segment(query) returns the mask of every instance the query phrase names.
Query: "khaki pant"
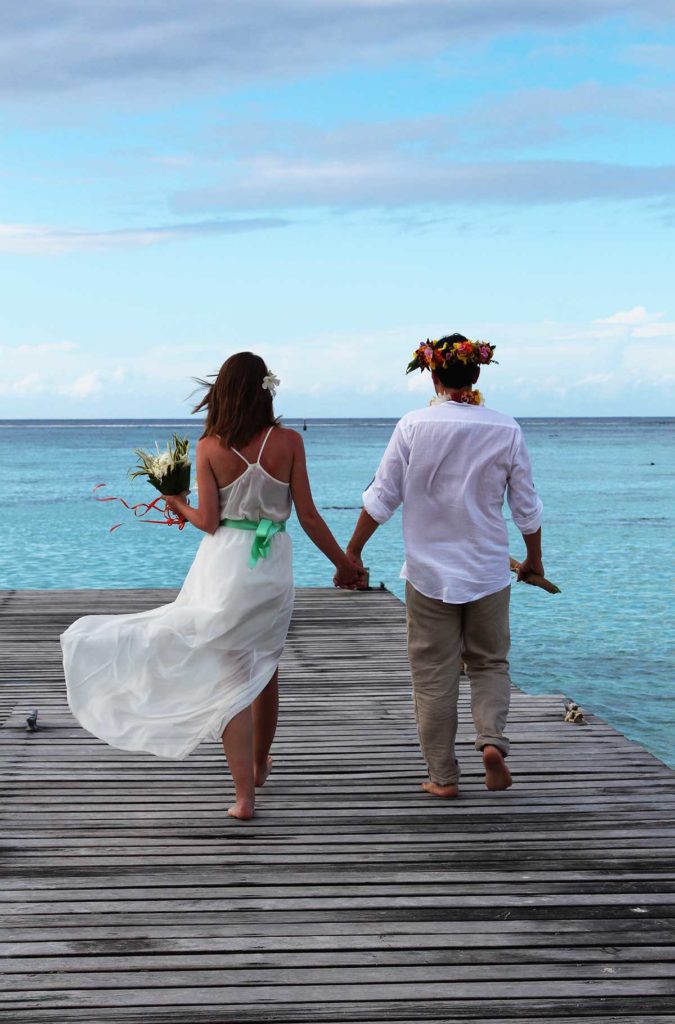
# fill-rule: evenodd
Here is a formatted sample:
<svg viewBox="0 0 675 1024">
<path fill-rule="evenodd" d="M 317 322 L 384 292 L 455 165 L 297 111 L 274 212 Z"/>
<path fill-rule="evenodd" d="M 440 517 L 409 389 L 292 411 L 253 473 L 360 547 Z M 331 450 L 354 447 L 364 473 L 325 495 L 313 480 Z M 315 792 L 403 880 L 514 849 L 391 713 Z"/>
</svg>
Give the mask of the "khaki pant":
<svg viewBox="0 0 675 1024">
<path fill-rule="evenodd" d="M 466 664 L 471 690 L 471 709 L 477 735 L 475 746 L 480 751 L 487 743 L 496 746 L 507 756 L 510 743 L 503 733 L 508 713 L 511 687 L 507 657 L 510 645 L 509 618 L 510 585 L 498 592 L 465 604 L 451 604 L 423 596 L 407 581 L 406 588 L 408 652 L 412 675 L 415 710 L 421 748 L 428 767 L 430 780 L 440 786 L 457 783 L 460 775 L 454 748 L 457 729 L 457 707 L 462 659 Z"/>
</svg>

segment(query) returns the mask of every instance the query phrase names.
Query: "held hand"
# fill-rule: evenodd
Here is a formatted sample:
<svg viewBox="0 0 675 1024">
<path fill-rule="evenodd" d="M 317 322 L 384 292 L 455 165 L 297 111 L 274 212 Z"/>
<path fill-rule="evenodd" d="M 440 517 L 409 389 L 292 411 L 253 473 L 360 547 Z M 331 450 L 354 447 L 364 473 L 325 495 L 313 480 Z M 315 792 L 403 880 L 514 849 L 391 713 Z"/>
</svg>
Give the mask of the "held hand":
<svg viewBox="0 0 675 1024">
<path fill-rule="evenodd" d="M 360 569 L 363 569 L 363 562 L 360 553 L 356 552 L 348 545 L 345 553 L 347 558 L 351 563 L 351 564 Z"/>
<path fill-rule="evenodd" d="M 347 566 L 341 566 L 335 573 L 333 579 L 334 586 L 341 589 L 356 589 L 356 585 L 358 578 L 357 570 Z"/>
<path fill-rule="evenodd" d="M 361 590 L 365 590 L 369 589 L 369 577 L 368 570 L 361 568 L 363 569 L 358 570 L 358 577 L 356 585 L 356 589 Z"/>
<path fill-rule="evenodd" d="M 348 546 L 345 554 L 358 571 L 358 578 L 354 589 L 368 590 L 369 584 L 369 575 L 368 570 L 364 568 L 362 558 L 360 552 L 356 552 Z"/>
<path fill-rule="evenodd" d="M 524 577 L 530 573 L 534 573 L 542 577 L 546 576 L 545 575 L 542 558 L 533 558 L 527 557 L 519 566 L 517 574 L 517 578 L 520 582 Z"/>
<path fill-rule="evenodd" d="M 356 589 L 360 589 L 364 590 L 369 588 L 369 575 L 368 570 L 364 568 L 362 559 L 360 553 L 355 553 L 348 545 L 346 552 L 347 556 L 358 570 L 359 573 L 356 585 Z"/>
<path fill-rule="evenodd" d="M 364 589 L 366 585 L 366 573 L 362 565 L 361 559 L 352 555 L 347 554 L 343 563 L 339 565 L 333 579 L 334 585 L 339 588 L 346 589 Z"/>
</svg>

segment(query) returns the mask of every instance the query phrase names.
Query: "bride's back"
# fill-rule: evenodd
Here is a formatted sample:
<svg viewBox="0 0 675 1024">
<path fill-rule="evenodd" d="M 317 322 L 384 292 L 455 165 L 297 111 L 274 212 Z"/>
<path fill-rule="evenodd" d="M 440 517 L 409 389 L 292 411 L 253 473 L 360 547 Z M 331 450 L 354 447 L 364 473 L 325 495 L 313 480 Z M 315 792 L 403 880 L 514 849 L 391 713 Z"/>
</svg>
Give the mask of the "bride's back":
<svg viewBox="0 0 675 1024">
<path fill-rule="evenodd" d="M 228 447 L 216 436 L 206 437 L 200 443 L 206 451 L 208 459 L 219 489 L 227 487 L 246 473 L 249 465 L 259 464 L 264 473 L 281 483 L 288 484 L 290 480 L 293 458 L 293 453 L 289 431 L 277 425 L 270 430 L 269 426 L 257 432 L 246 445 L 239 448 Z M 264 440 L 269 431 L 269 437 Z"/>
</svg>

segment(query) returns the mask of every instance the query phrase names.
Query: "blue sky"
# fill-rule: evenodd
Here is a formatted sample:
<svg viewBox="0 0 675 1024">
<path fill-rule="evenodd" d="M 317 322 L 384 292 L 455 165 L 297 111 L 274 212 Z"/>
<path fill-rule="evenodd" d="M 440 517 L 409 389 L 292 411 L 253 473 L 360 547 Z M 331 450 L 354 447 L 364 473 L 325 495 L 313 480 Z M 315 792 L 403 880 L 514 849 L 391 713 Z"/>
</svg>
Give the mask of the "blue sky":
<svg viewBox="0 0 675 1024">
<path fill-rule="evenodd" d="M 0 101 L 3 120 L 0 206 L 0 417 L 184 415 L 192 377 L 214 372 L 229 353 L 245 348 L 261 352 L 283 380 L 276 407 L 285 415 L 399 415 L 428 398 L 429 379 L 404 377 L 405 364 L 419 340 L 455 330 L 496 343 L 499 366 L 486 368 L 480 384 L 489 404 L 517 415 L 659 415 L 673 413 L 675 314 L 672 280 L 675 193 L 675 4 L 658 0 L 339 0 L 219 0 L 88 3 L 83 0 L 30 0 L 0 12 Z"/>
</svg>

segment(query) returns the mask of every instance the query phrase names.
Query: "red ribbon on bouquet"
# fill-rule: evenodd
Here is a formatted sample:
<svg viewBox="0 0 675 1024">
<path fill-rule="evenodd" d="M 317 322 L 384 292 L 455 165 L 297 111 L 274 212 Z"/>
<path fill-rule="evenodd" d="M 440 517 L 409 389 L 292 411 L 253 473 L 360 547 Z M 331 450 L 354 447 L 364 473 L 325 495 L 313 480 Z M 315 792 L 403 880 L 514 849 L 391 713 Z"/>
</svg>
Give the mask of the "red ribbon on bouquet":
<svg viewBox="0 0 675 1024">
<path fill-rule="evenodd" d="M 154 524 L 172 526 L 178 526 L 178 530 L 183 530 L 187 521 L 184 517 L 173 512 L 166 503 L 164 495 L 159 494 L 151 503 L 141 502 L 131 506 L 121 497 L 113 496 L 99 497 L 95 493 L 99 488 L 108 486 L 104 483 L 99 483 L 93 489 L 96 501 L 103 502 L 117 501 L 121 503 L 125 508 L 133 512 L 134 516 L 146 524 Z M 159 519 L 149 519 L 145 518 L 152 510 L 164 517 Z M 112 532 L 124 524 L 119 523 L 111 527 L 109 532 Z M 165 503 L 160 506 L 160 502 Z"/>
</svg>

